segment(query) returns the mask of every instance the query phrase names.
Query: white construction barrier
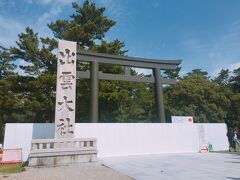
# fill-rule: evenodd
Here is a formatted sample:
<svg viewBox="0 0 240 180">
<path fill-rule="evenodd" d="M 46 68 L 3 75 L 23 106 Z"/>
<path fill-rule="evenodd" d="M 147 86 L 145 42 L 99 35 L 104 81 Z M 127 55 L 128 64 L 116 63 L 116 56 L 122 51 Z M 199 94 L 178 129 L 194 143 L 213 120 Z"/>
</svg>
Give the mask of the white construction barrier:
<svg viewBox="0 0 240 180">
<path fill-rule="evenodd" d="M 222 123 L 211 124 L 207 123 L 201 124 L 173 124 L 163 123 L 165 124 L 157 123 L 75 123 L 75 138 L 97 138 L 98 157 L 122 156 L 129 155 L 151 154 L 170 153 L 175 153 L 198 152 L 201 145 L 211 143 L 214 151 L 227 150 L 228 148 L 228 143 L 226 135 L 227 131 L 226 125 Z M 7 123 L 5 129 L 4 148 L 22 148 L 22 157 L 24 161 L 27 160 L 30 149 L 32 139 L 45 139 L 54 138 L 54 124 L 48 123 Z"/>
</svg>

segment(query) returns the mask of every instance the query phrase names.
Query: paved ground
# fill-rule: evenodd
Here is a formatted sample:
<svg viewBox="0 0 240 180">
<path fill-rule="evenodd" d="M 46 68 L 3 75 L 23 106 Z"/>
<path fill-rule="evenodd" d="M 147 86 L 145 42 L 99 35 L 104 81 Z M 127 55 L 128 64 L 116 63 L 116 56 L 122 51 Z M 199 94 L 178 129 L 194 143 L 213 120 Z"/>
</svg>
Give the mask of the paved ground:
<svg viewBox="0 0 240 180">
<path fill-rule="evenodd" d="M 0 175 L 0 179 L 7 180 L 14 180 L 12 179 L 22 180 L 64 180 L 129 180 L 133 178 L 139 180 L 192 180 L 190 179 L 199 180 L 221 180 L 225 179 L 230 180 L 240 180 L 240 153 L 229 153 L 209 153 L 203 154 L 197 153 L 175 154 L 150 155 L 140 156 L 132 156 L 109 158 L 100 159 L 99 163 L 87 163 L 68 166 L 37 168 L 27 168 L 26 171 L 21 173 L 8 175 Z M 102 166 L 101 163 L 103 163 L 107 166 Z"/>
<path fill-rule="evenodd" d="M 140 180 L 192 180 L 190 179 L 199 180 L 220 180 L 224 179 L 231 180 L 240 180 L 240 153 L 231 153 L 223 152 L 221 153 L 207 153 L 203 154 L 199 153 L 177 154 L 148 155 L 142 156 L 134 156 L 111 158 L 104 158 L 103 163 L 108 166 L 123 174 L 127 175 L 135 179 Z"/>
<path fill-rule="evenodd" d="M 41 168 L 27 168 L 25 172 L 14 174 L 4 175 L 0 175 L 0 179 L 3 180 L 130 180 L 132 179 L 115 171 L 98 163 L 82 163 L 84 164 L 79 164 L 68 166 L 53 167 Z"/>
</svg>

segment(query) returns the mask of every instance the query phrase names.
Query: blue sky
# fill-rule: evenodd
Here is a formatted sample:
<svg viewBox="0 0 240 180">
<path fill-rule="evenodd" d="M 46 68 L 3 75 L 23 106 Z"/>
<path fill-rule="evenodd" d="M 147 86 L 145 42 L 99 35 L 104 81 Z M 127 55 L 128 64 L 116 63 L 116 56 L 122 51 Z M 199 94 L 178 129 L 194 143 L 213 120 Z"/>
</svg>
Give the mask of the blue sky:
<svg viewBox="0 0 240 180">
<path fill-rule="evenodd" d="M 128 55 L 133 56 L 160 59 L 182 59 L 182 74 L 186 73 L 195 68 L 200 68 L 209 72 L 209 74 L 215 76 L 223 68 L 235 69 L 240 67 L 240 0 L 93 0 L 97 5 L 106 7 L 106 15 L 117 22 L 116 26 L 111 29 L 106 35 L 106 39 L 110 41 L 117 38 L 125 42 L 126 46 L 125 49 L 129 50 Z M 68 18 L 73 12 L 71 5 L 71 1 L 67 0 L 18 0 L 12 1 L 4 0 L 0 0 L 0 44 L 7 47 L 13 45 L 17 38 L 17 34 L 24 31 L 25 27 L 30 26 L 41 36 L 52 36 L 51 31 L 48 30 L 46 24 L 60 18 Z M 82 3 L 81 0 L 76 2 Z"/>
</svg>

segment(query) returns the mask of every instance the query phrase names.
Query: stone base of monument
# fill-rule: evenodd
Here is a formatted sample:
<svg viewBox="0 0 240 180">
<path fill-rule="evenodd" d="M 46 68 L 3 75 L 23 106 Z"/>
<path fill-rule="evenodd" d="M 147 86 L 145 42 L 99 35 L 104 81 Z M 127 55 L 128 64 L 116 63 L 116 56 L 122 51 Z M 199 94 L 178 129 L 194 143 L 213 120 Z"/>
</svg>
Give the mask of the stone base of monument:
<svg viewBox="0 0 240 180">
<path fill-rule="evenodd" d="M 31 145 L 31 151 L 29 155 L 29 166 L 46 166 L 65 165 L 77 163 L 90 162 L 96 162 L 97 160 L 97 156 L 96 139 L 94 138 L 90 138 L 78 139 L 71 138 L 67 139 L 36 139 L 32 140 Z"/>
</svg>

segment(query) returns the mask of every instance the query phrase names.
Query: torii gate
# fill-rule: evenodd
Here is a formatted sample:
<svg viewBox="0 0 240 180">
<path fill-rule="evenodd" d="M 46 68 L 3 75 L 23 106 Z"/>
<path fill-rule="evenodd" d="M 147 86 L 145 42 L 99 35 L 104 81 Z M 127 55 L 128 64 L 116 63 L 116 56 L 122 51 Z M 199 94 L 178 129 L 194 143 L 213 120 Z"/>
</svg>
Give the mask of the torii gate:
<svg viewBox="0 0 240 180">
<path fill-rule="evenodd" d="M 155 96 L 157 104 L 157 113 L 159 122 L 165 123 L 165 116 L 163 100 L 163 96 L 162 85 L 165 84 L 175 84 L 177 80 L 173 79 L 169 79 L 161 77 L 160 70 L 174 70 L 181 62 L 181 60 L 155 60 L 151 59 L 130 57 L 122 56 L 108 55 L 110 54 L 93 53 L 88 51 L 82 51 L 78 50 L 77 53 L 77 61 L 90 62 L 90 67 L 91 65 L 90 71 L 77 71 L 77 78 L 90 78 L 91 84 L 91 107 L 90 116 L 91 122 L 98 123 L 98 80 L 110 80 L 127 81 L 134 82 L 151 83 L 155 83 L 155 88 L 156 96 Z M 108 64 L 121 65 L 125 67 L 125 75 L 119 74 L 111 74 L 107 73 L 99 72 L 99 65 L 100 63 L 104 64 Z M 144 68 L 153 69 L 154 77 L 149 77 L 131 76 L 130 71 L 130 67 L 137 67 Z"/>
<path fill-rule="evenodd" d="M 165 123 L 165 114 L 163 100 L 163 95 L 162 84 L 175 84 L 177 80 L 164 78 L 160 75 L 160 70 L 175 70 L 180 63 L 181 65 L 181 60 L 160 60 L 122 56 L 118 56 L 106 54 L 88 52 L 90 51 L 77 50 L 76 42 L 74 42 L 59 40 L 58 62 L 57 85 L 56 105 L 55 126 L 55 137 L 73 137 L 74 132 L 75 114 L 75 103 L 76 79 L 83 78 L 90 78 L 91 101 L 90 114 L 90 121 L 94 123 L 98 123 L 98 93 L 99 85 L 98 80 L 115 80 L 148 83 L 155 83 L 155 96 L 157 107 L 157 112 L 158 122 Z M 125 74 L 114 74 L 99 72 L 99 64 L 105 64 L 120 65 L 125 67 Z M 130 67 L 137 67 L 151 69 L 153 70 L 153 77 L 149 77 L 131 76 L 130 71 Z M 90 71 L 76 71 L 76 61 L 90 62 Z M 69 130 L 64 129 L 64 134 L 59 134 L 59 129 L 60 131 L 63 125 Z"/>
</svg>

